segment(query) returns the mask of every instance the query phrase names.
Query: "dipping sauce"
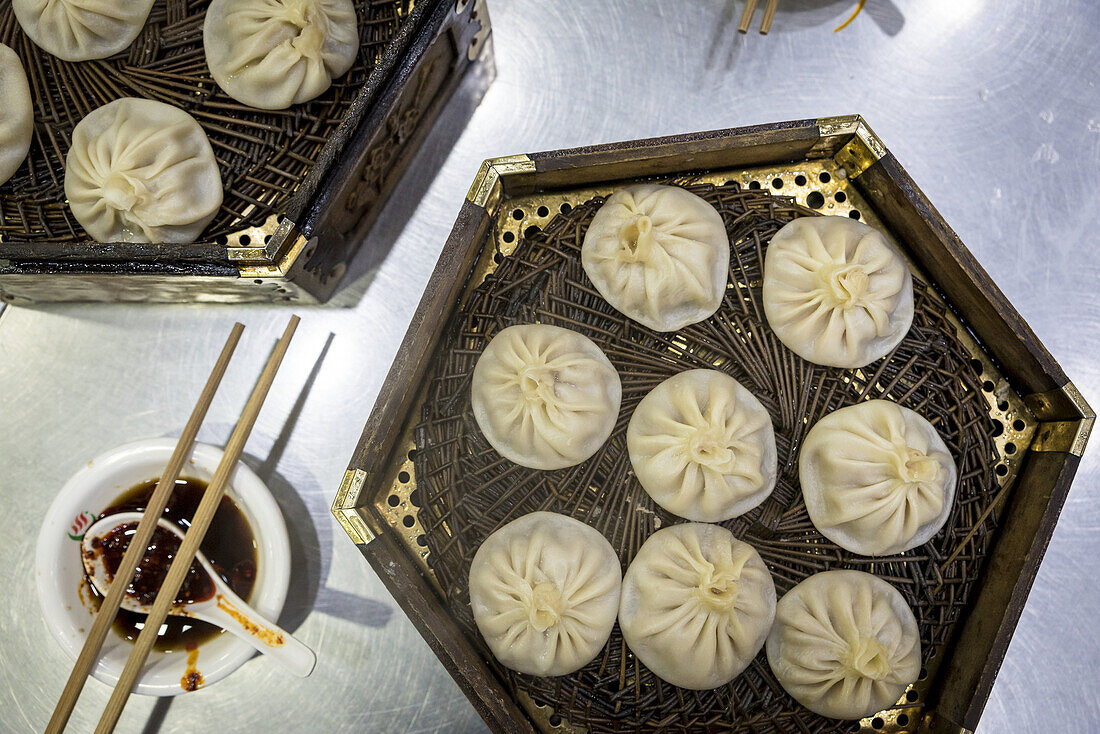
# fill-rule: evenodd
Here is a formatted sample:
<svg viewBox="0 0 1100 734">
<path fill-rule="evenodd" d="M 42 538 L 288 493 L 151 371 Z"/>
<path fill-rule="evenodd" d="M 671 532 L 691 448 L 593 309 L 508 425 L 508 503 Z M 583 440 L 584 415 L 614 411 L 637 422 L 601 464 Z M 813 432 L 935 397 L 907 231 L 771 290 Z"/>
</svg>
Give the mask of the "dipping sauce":
<svg viewBox="0 0 1100 734">
<path fill-rule="evenodd" d="M 232 590 L 244 600 L 248 600 L 255 581 L 257 555 L 255 538 L 247 519 L 233 500 L 224 495 L 200 547 L 213 567 Z M 135 574 L 130 590 L 140 603 L 152 604 L 179 546 L 179 540 L 169 532 L 159 528 L 154 531 L 150 547 Z M 219 627 L 197 620 L 170 615 L 159 632 L 155 648 L 166 652 L 190 650 L 222 633 Z M 179 478 L 163 516 L 186 532 L 207 486 L 206 481 L 190 478 Z M 137 523 L 127 523 L 107 534 L 96 551 L 103 553 L 106 570 L 113 575 L 118 568 Z M 153 479 L 137 485 L 119 496 L 96 519 L 121 512 L 143 512 L 159 480 Z M 193 563 L 176 602 L 201 601 L 214 596 L 214 584 L 198 564 Z M 145 614 L 120 610 L 113 628 L 126 640 L 135 641 L 144 625 Z"/>
</svg>

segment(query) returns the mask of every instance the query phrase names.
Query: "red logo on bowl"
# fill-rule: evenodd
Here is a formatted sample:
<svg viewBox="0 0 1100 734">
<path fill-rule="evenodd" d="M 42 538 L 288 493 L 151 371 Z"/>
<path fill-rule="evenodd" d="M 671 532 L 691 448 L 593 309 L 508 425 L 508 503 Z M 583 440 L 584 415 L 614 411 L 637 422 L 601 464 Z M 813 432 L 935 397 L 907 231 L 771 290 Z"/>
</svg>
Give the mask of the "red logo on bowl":
<svg viewBox="0 0 1100 734">
<path fill-rule="evenodd" d="M 71 526 L 71 532 L 68 533 L 68 537 L 72 540 L 77 542 L 81 541 L 84 536 L 85 532 L 95 519 L 95 515 L 88 511 L 84 511 L 75 517 Z"/>
</svg>

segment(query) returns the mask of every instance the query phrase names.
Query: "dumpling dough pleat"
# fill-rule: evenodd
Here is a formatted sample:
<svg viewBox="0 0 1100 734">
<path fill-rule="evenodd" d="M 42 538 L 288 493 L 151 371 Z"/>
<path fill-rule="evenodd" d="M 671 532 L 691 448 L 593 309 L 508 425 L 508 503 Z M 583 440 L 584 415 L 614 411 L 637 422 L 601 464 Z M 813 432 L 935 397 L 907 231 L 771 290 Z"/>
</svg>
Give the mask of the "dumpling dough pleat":
<svg viewBox="0 0 1100 734">
<path fill-rule="evenodd" d="M 958 471 L 944 442 L 930 422 L 915 412 L 886 400 L 873 400 L 836 410 L 818 421 L 806 435 L 799 457 L 799 477 L 808 512 L 816 528 L 826 537 L 850 551 L 866 555 L 890 555 L 924 544 L 941 529 L 950 514 Z"/>
<path fill-rule="evenodd" d="M 801 704 L 819 715 L 839 719 L 856 719 L 872 715 L 896 703 L 909 685 L 917 679 L 921 664 L 920 641 L 915 617 L 900 593 L 886 582 L 862 571 L 838 570 L 814 574 L 786 593 L 776 606 L 775 623 L 767 639 L 767 655 L 770 666 L 784 689 Z"/>
<path fill-rule="evenodd" d="M 730 248 L 723 221 L 715 208 L 701 198 L 679 187 L 647 184 L 627 187 L 614 192 L 595 214 L 585 235 L 581 255 L 583 268 L 601 295 L 615 308 L 628 317 L 656 331 L 667 332 L 704 320 L 715 312 L 721 304 L 728 277 Z"/>
<path fill-rule="evenodd" d="M 657 676 L 676 686 L 698 690 L 714 688 L 726 684 L 745 669 L 763 646 L 774 616 L 776 596 L 771 574 L 753 547 L 734 538 L 729 531 L 717 525 L 686 523 L 661 529 L 644 542 L 624 576 L 618 619 L 629 649 Z"/>
<path fill-rule="evenodd" d="M 212 75 L 220 88 L 239 102 L 260 109 L 282 109 L 309 101 L 326 91 L 334 79 L 343 75 L 352 67 L 359 48 L 359 40 L 355 10 L 351 0 L 213 0 L 206 14 L 203 36 L 206 59 Z"/>
<path fill-rule="evenodd" d="M 615 620 L 620 596 L 621 570 L 614 549 L 598 531 L 572 518 L 549 512 L 534 512 L 513 521 L 491 534 L 479 548 L 472 561 L 469 578 L 471 603 L 476 625 L 495 656 L 505 666 L 523 673 L 555 677 L 573 672 L 591 661 L 608 640 Z"/>
<path fill-rule="evenodd" d="M 52 55 L 67 61 L 80 61 L 106 58 L 127 48 L 144 28 L 154 0 L 12 0 L 12 7 L 22 29 L 35 44 Z"/>
<path fill-rule="evenodd" d="M 899 344 L 910 328 L 914 309 L 911 275 L 903 259 L 877 230 L 846 217 L 803 217 L 786 224 L 773 237 L 766 252 L 762 298 L 767 321 L 784 345 L 808 361 L 828 366 L 858 369 L 886 355 Z"/>
<path fill-rule="evenodd" d="M 65 190 L 73 215 L 97 242 L 144 242 L 193 243 L 220 208 L 223 195 L 221 177 L 209 140 L 199 124 L 183 110 L 160 102 L 125 97 L 94 110 L 76 125 L 66 160 Z"/>
<path fill-rule="evenodd" d="M 471 397 L 475 419 L 489 443 L 505 457 L 523 466 L 539 469 L 557 469 L 578 464 L 592 456 L 609 437 L 617 419 L 621 398 L 621 385 L 617 372 L 597 345 L 582 334 L 555 326 L 532 324 L 508 327 L 494 336 L 477 362 L 472 376 Z"/>
<path fill-rule="evenodd" d="M 777 464 L 774 432 L 768 411 L 754 396 L 732 377 L 716 370 L 689 370 L 667 379 L 644 397 L 635 410 L 627 430 L 627 443 L 631 461 L 640 484 L 657 503 L 669 511 L 694 521 L 719 522 L 742 514 L 762 503 L 775 487 Z"/>
<path fill-rule="evenodd" d="M 6 182 L 22 164 L 26 157 L 31 144 L 34 126 L 33 110 L 28 81 L 22 64 L 16 53 L 6 45 L 0 44 L 0 103 L 3 107 L 3 113 L 0 117 L 0 184 Z"/>
</svg>

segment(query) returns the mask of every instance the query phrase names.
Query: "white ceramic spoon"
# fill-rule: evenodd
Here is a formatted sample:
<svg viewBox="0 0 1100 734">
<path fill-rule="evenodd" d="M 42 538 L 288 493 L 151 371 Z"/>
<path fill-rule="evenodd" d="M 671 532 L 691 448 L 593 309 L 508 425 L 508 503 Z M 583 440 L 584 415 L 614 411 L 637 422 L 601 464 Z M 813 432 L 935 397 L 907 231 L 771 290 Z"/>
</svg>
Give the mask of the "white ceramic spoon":
<svg viewBox="0 0 1100 734">
<path fill-rule="evenodd" d="M 315 665 L 316 657 L 313 651 L 288 633 L 263 617 L 235 594 L 213 568 L 200 550 L 196 555 L 196 561 L 214 583 L 214 595 L 206 600 L 173 605 L 170 614 L 198 619 L 216 625 L 242 639 L 264 654 L 271 656 L 296 675 L 303 677 L 309 676 Z M 83 562 L 89 578 L 99 593 L 105 596 L 110 585 L 102 554 L 92 546 L 92 540 L 107 535 L 120 525 L 141 522 L 142 512 L 124 512 L 108 516 L 93 524 L 87 531 L 82 540 Z M 128 593 L 123 596 L 121 607 L 126 610 L 146 614 L 150 611 L 152 605 L 143 604 Z M 171 532 L 182 541 L 184 534 L 176 525 L 162 518 L 158 522 L 158 527 Z"/>
</svg>

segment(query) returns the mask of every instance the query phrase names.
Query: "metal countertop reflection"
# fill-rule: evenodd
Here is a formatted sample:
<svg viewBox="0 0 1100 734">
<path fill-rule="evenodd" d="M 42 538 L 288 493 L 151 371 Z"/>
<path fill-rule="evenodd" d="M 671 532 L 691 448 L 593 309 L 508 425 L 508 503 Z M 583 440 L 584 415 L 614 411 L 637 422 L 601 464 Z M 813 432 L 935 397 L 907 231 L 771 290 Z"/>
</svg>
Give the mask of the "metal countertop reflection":
<svg viewBox="0 0 1100 734">
<path fill-rule="evenodd" d="M 288 520 L 297 570 L 283 622 L 320 654 L 316 672 L 303 682 L 260 657 L 209 689 L 173 699 L 133 698 L 119 725 L 124 732 L 314 731 L 476 732 L 485 726 L 329 513 L 330 502 L 440 250 L 482 160 L 494 156 L 807 117 L 862 113 L 1095 406 L 1100 400 L 1100 134 L 1100 2 L 1077 0 L 871 0 L 853 24 L 834 34 L 857 0 L 783 0 L 770 34 L 736 33 L 743 0 L 489 0 L 498 76 L 477 109 L 471 84 L 454 99 L 402 182 L 332 305 L 295 309 L 304 319 L 245 452 L 273 490 Z M 289 312 L 286 308 L 227 306 L 121 306 L 74 304 L 0 310 L 0 566 L 10 587 L 0 597 L 0 730 L 42 731 L 71 666 L 42 623 L 34 586 L 34 543 L 45 510 L 64 481 L 90 458 L 123 442 L 179 432 L 233 320 L 249 326 L 199 440 L 222 444 Z M 1100 588 L 1093 579 L 1100 550 L 1100 451 L 1095 445 L 1085 458 L 984 715 L 981 734 L 1095 731 L 1100 724 L 1100 698 L 1092 691 L 1100 656 L 1100 628 L 1085 617 L 1100 607 Z M 110 693 L 107 685 L 89 681 L 69 730 L 90 731 Z"/>
</svg>

